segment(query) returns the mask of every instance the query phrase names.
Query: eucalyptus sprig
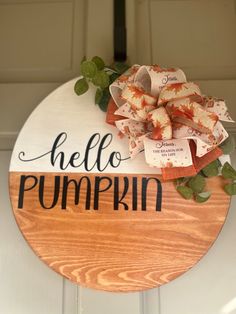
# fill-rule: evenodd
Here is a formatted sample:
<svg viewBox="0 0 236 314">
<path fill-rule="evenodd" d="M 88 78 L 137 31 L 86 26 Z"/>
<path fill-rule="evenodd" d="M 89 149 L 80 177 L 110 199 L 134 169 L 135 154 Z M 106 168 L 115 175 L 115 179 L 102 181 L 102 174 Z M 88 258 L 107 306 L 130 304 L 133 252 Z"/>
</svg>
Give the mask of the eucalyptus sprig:
<svg viewBox="0 0 236 314">
<path fill-rule="evenodd" d="M 185 177 L 179 178 L 174 181 L 176 189 L 183 198 L 188 199 L 194 199 L 196 202 L 201 203 L 205 202 L 209 199 L 211 195 L 211 191 L 205 191 L 206 181 L 207 178 L 217 176 L 221 174 L 224 178 L 228 180 L 228 183 L 224 186 L 224 190 L 229 196 L 236 195 L 236 170 L 227 162 L 222 166 L 220 161 L 217 159 L 209 164 L 199 172 L 196 176 L 192 177 Z M 228 154 L 232 153 L 235 149 L 235 145 L 234 136 L 230 135 L 220 146 L 224 154 Z"/>
<path fill-rule="evenodd" d="M 97 104 L 102 111 L 106 112 L 108 103 L 110 98 L 109 85 L 113 83 L 117 78 L 129 68 L 128 64 L 116 62 L 110 66 L 106 66 L 104 60 L 98 56 L 94 56 L 90 61 L 85 58 L 81 61 L 80 70 L 83 77 L 76 81 L 74 88 L 75 93 L 79 96 L 87 92 L 89 88 L 89 84 L 93 84 L 96 88 L 95 99 L 95 104 Z"/>
<path fill-rule="evenodd" d="M 206 201 L 210 198 L 211 194 L 212 193 L 208 191 L 204 191 L 206 184 L 206 180 L 204 176 L 199 173 L 196 176 L 192 177 L 187 177 L 181 178 L 182 180 L 176 179 L 178 180 L 175 180 L 176 189 L 183 198 L 188 199 L 194 199 L 197 203 L 202 203 Z"/>
</svg>

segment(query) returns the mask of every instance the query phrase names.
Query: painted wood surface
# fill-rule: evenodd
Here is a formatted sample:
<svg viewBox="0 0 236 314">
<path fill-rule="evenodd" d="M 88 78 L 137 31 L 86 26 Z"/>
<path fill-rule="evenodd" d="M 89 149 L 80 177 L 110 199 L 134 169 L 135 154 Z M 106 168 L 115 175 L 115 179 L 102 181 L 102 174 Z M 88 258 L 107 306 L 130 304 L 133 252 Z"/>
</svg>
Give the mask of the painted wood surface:
<svg viewBox="0 0 236 314">
<path fill-rule="evenodd" d="M 10 172 L 10 191 L 14 212 L 18 225 L 27 241 L 39 257 L 52 268 L 69 279 L 84 286 L 111 291 L 140 291 L 164 284 L 172 280 L 189 269 L 205 254 L 216 238 L 223 225 L 229 207 L 229 198 L 222 189 L 223 182 L 222 178 L 213 178 L 208 180 L 209 189 L 214 192 L 210 200 L 204 204 L 184 200 L 175 190 L 173 182 L 162 182 L 162 206 L 161 211 L 156 211 L 155 206 L 158 197 L 156 183 L 151 181 L 147 196 L 147 208 L 144 212 L 141 207 L 141 196 L 136 210 L 124 210 L 123 206 L 114 211 L 113 206 L 114 191 L 112 188 L 101 195 L 98 209 L 85 209 L 87 191 L 84 187 L 80 192 L 80 204 L 75 206 L 75 189 L 68 189 L 67 202 L 67 209 L 62 209 L 61 196 L 53 209 L 43 209 L 38 199 L 39 188 L 34 189 L 29 193 L 25 193 L 24 204 L 19 209 L 19 184 L 21 175 L 35 175 L 35 173 Z M 54 179 L 56 175 L 62 178 L 66 175 L 77 182 L 83 174 L 60 174 L 38 173 L 39 176 L 45 175 L 44 198 L 44 204 L 49 206 L 54 198 Z M 141 184 L 143 177 L 152 178 L 152 175 L 135 175 L 138 179 L 138 196 L 142 195 Z M 129 192 L 124 200 L 130 209 L 133 201 L 131 192 Z M 93 187 L 95 175 L 88 173 Z M 26 191 L 32 187 L 32 179 L 25 187 Z M 106 174 L 112 181 L 116 175 Z M 107 187 L 107 182 L 101 186 L 101 191 Z M 124 187 L 120 185 L 121 192 Z M 156 177 L 161 180 L 160 176 Z"/>
</svg>

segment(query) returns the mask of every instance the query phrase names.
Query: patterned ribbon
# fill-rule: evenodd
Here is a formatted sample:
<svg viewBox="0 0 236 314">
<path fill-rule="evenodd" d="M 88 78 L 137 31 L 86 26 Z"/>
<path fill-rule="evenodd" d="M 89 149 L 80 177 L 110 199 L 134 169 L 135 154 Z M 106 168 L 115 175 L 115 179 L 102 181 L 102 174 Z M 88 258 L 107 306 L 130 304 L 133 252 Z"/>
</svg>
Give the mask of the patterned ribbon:
<svg viewBox="0 0 236 314">
<path fill-rule="evenodd" d="M 117 107 L 114 113 L 117 117 L 115 124 L 121 133 L 129 138 L 129 152 L 132 159 L 139 153 L 144 150 L 146 161 L 150 166 L 161 168 L 170 167 L 185 167 L 190 166 L 193 162 L 189 145 L 189 141 L 192 140 L 196 143 L 196 156 L 201 157 L 211 151 L 229 136 L 220 121 L 234 122 L 230 117 L 224 100 L 219 99 L 202 95 L 200 89 L 195 83 L 186 81 L 185 75 L 181 69 L 171 68 L 167 69 L 161 68 L 157 65 L 151 66 L 142 66 L 134 65 L 124 74 L 117 79 L 110 87 L 110 92 Z M 166 148 L 170 147 L 169 151 L 168 158 L 160 158 L 160 154 L 154 153 L 163 146 Z M 171 147 L 174 146 L 174 150 L 181 153 L 171 155 Z"/>
</svg>

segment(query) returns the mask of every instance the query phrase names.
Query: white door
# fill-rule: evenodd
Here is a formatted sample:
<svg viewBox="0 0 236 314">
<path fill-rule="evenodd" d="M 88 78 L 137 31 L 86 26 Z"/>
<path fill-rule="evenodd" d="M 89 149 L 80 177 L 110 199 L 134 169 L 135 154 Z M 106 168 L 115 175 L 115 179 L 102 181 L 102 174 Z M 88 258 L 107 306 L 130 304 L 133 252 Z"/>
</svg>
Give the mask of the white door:
<svg viewBox="0 0 236 314">
<path fill-rule="evenodd" d="M 0 314 L 169 314 L 236 314 L 236 201 L 233 199 L 225 226 L 216 242 L 204 258 L 191 270 L 179 278 L 161 288 L 142 293 L 115 294 L 90 290 L 76 286 L 52 271 L 38 259 L 27 245 L 16 224 L 12 213 L 8 195 L 8 169 L 11 152 L 16 136 L 27 117 L 33 109 L 48 93 L 67 80 L 78 75 L 80 61 L 85 54 L 89 57 L 96 55 L 102 56 L 107 62 L 111 62 L 113 53 L 112 0 L 0 0 Z M 236 31 L 236 2 L 232 0 L 127 0 L 128 55 L 130 63 L 173 65 L 183 68 L 189 79 L 197 81 L 206 93 L 226 99 L 232 115 L 236 119 Z M 236 126 L 231 126 L 230 131 L 236 135 Z M 236 154 L 233 160 L 236 166 Z"/>
</svg>

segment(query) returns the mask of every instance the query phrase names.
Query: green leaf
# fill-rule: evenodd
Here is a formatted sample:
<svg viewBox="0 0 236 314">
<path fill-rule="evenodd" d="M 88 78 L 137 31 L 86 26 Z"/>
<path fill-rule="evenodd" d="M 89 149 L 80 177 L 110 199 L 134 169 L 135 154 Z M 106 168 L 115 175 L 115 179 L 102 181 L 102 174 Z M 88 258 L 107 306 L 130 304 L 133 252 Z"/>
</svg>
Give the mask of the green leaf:
<svg viewBox="0 0 236 314">
<path fill-rule="evenodd" d="M 205 187 L 206 184 L 205 179 L 204 177 L 199 174 L 197 174 L 197 175 L 193 177 L 188 181 L 188 185 L 195 193 L 199 193 L 203 191 Z"/>
<path fill-rule="evenodd" d="M 111 85 L 120 75 L 116 73 L 112 73 L 109 78 L 110 82 Z"/>
<path fill-rule="evenodd" d="M 181 178 L 178 178 L 174 180 L 174 184 L 177 186 L 182 184 L 183 183 L 185 178 L 183 177 L 179 177 Z"/>
<path fill-rule="evenodd" d="M 231 184 L 226 184 L 224 187 L 225 192 L 229 195 L 232 196 L 232 195 L 236 195 L 236 183 L 229 183 Z"/>
<path fill-rule="evenodd" d="M 75 83 L 74 90 L 77 95 L 81 95 L 88 91 L 89 86 L 85 78 L 81 78 L 83 79 L 80 79 Z"/>
<path fill-rule="evenodd" d="M 92 80 L 93 84 L 97 86 L 98 86 L 103 89 L 109 86 L 109 75 L 104 71 L 99 71 L 99 73 L 98 71 Z"/>
<path fill-rule="evenodd" d="M 101 100 L 103 93 L 103 91 L 99 88 L 97 88 L 95 96 L 95 103 L 98 104 L 99 104 L 99 103 Z"/>
<path fill-rule="evenodd" d="M 106 112 L 107 110 L 108 103 L 110 99 L 110 93 L 108 88 L 107 88 L 103 90 L 103 93 L 98 105 L 99 105 L 99 107 L 102 111 Z"/>
<path fill-rule="evenodd" d="M 92 61 L 83 61 L 81 64 L 81 74 L 86 78 L 92 78 L 96 75 L 97 71 L 97 67 L 95 63 Z"/>
<path fill-rule="evenodd" d="M 217 176 L 219 173 L 219 164 L 218 160 L 216 160 L 214 161 L 209 164 L 204 168 L 202 170 L 203 174 L 208 177 L 210 177 Z"/>
<path fill-rule="evenodd" d="M 125 63 L 121 62 L 115 62 L 113 65 L 114 70 L 118 72 L 118 74 L 122 74 L 130 68 L 130 66 Z"/>
<path fill-rule="evenodd" d="M 236 170 L 227 162 L 226 162 L 223 167 L 222 170 L 222 176 L 226 179 L 231 179 L 235 180 L 236 178 Z"/>
<path fill-rule="evenodd" d="M 210 198 L 211 194 L 212 193 L 208 191 L 206 192 L 202 192 L 195 195 L 195 201 L 199 203 L 201 203 L 205 202 Z"/>
<path fill-rule="evenodd" d="M 186 199 L 191 199 L 193 196 L 193 190 L 190 188 L 186 186 L 177 186 L 177 188 L 176 188 L 179 193 L 179 195 L 180 193 L 182 197 Z"/>
<path fill-rule="evenodd" d="M 103 70 L 105 66 L 105 64 L 102 58 L 98 57 L 99 56 L 94 56 L 92 59 L 92 60 L 96 65 L 98 70 Z"/>
<path fill-rule="evenodd" d="M 176 186 L 187 183 L 187 181 L 191 178 L 187 177 L 181 177 L 176 179 L 175 178 L 174 183 Z"/>
<path fill-rule="evenodd" d="M 234 136 L 230 135 L 229 136 L 220 146 L 219 146 L 222 150 L 224 154 L 228 154 L 232 153 L 235 149 L 235 143 Z"/>
</svg>

